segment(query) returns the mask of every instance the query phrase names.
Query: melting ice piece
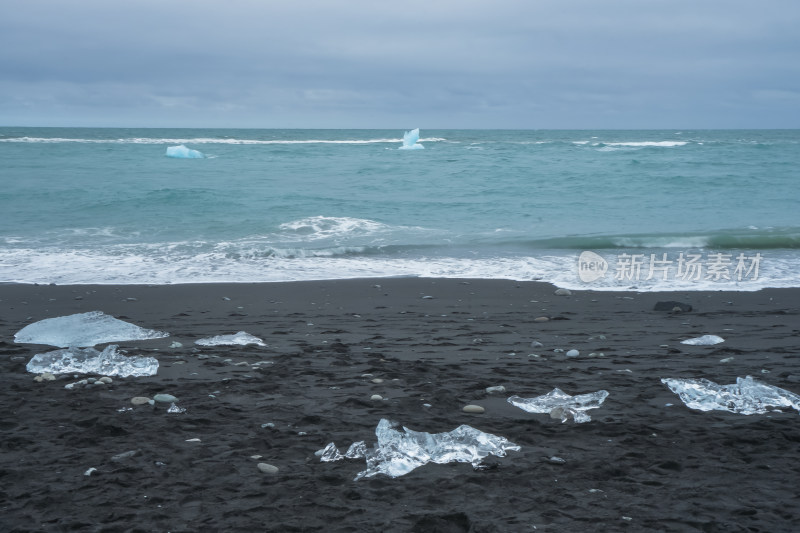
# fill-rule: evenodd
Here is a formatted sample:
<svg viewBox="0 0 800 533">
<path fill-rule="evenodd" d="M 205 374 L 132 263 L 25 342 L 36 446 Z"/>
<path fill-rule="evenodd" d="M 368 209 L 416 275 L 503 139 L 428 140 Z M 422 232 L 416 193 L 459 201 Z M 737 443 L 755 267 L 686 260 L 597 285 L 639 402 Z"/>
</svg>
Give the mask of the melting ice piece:
<svg viewBox="0 0 800 533">
<path fill-rule="evenodd" d="M 235 334 L 229 335 L 222 335 L 200 339 L 194 342 L 198 345 L 205 346 L 239 345 L 255 344 L 261 346 L 267 346 L 267 344 L 261 339 L 243 331 L 240 331 Z"/>
<path fill-rule="evenodd" d="M 738 377 L 735 384 L 721 385 L 706 379 L 678 379 L 666 378 L 661 380 L 673 393 L 677 394 L 686 406 L 692 409 L 704 411 L 717 410 L 722 410 L 745 415 L 766 413 L 770 407 L 790 407 L 800 412 L 800 396 L 796 394 L 774 386 L 765 384 L 757 381 L 750 376 L 744 378 Z"/>
<path fill-rule="evenodd" d="M 415 130 L 408 131 L 404 133 L 403 144 L 399 149 L 409 150 L 412 149 L 424 149 L 424 146 L 418 143 L 419 137 L 419 128 L 413 129 Z"/>
<path fill-rule="evenodd" d="M 718 336 L 714 335 L 702 335 L 704 336 L 683 340 L 680 344 L 693 345 L 698 345 L 705 346 L 718 344 L 724 342 L 724 339 Z"/>
<path fill-rule="evenodd" d="M 585 411 L 599 407 L 609 394 L 605 389 L 592 393 L 572 396 L 555 387 L 550 393 L 535 398 L 525 399 L 515 395 L 506 400 L 511 404 L 531 413 L 548 413 L 554 418 L 560 418 L 563 424 L 572 417 L 576 423 L 590 422 L 591 418 Z"/>
<path fill-rule="evenodd" d="M 152 357 L 137 356 L 129 357 L 117 352 L 117 345 L 109 345 L 101 352 L 93 348 L 67 348 L 35 355 L 27 365 L 26 370 L 31 373 L 38 374 L 46 372 L 53 374 L 77 373 L 127 377 L 150 376 L 156 374 L 159 365 L 158 360 Z"/>
<path fill-rule="evenodd" d="M 190 149 L 183 145 L 167 147 L 166 152 L 166 157 L 179 158 L 203 158 L 206 156 L 201 152 L 196 150 Z"/>
<path fill-rule="evenodd" d="M 114 318 L 100 311 L 93 311 L 84 313 L 46 319 L 28 325 L 15 334 L 15 342 L 22 343 L 43 344 L 61 347 L 89 347 L 104 343 L 134 340 L 143 340 L 169 337 L 168 333 L 143 328 Z"/>
<path fill-rule="evenodd" d="M 416 432 L 404 427 L 398 429 L 385 419 L 381 419 L 376 429 L 377 442 L 373 449 L 367 449 L 363 441 L 354 443 L 343 456 L 332 442 L 322 451 L 321 461 L 334 461 L 344 458 L 366 458 L 367 468 L 356 476 L 355 480 L 382 474 L 392 477 L 398 477 L 406 474 L 418 467 L 430 462 L 441 464 L 452 462 L 469 462 L 476 468 L 487 455 L 505 456 L 507 450 L 517 451 L 521 448 L 505 438 L 482 432 L 465 424 L 449 432 L 432 434 L 425 432 Z"/>
</svg>

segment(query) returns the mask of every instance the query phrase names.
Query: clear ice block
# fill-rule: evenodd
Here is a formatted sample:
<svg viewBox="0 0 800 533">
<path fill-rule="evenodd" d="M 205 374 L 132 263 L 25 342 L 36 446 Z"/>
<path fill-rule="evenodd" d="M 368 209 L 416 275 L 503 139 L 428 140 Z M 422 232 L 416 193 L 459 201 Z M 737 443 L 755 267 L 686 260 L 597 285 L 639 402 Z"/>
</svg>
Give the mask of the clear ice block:
<svg viewBox="0 0 800 533">
<path fill-rule="evenodd" d="M 152 357 L 136 356 L 129 357 L 117 352 L 117 345 L 109 345 L 101 352 L 93 348 L 66 348 L 35 355 L 26 366 L 26 370 L 31 373 L 40 374 L 46 372 L 53 374 L 63 374 L 70 373 L 93 374 L 108 376 L 135 377 L 155 375 L 159 365 L 158 360 Z"/>
<path fill-rule="evenodd" d="M 20 343 L 43 344 L 65 348 L 72 347 L 91 347 L 102 343 L 136 340 L 144 340 L 168 337 L 168 333 L 147 329 L 119 320 L 100 311 L 93 311 L 84 313 L 45 319 L 28 325 L 15 334 L 15 342 Z"/>
<path fill-rule="evenodd" d="M 692 409 L 704 411 L 717 410 L 725 410 L 733 413 L 749 415 L 766 413 L 772 408 L 790 407 L 800 412 L 800 396 L 789 391 L 757 381 L 750 376 L 744 378 L 738 377 L 735 384 L 721 385 L 706 379 L 678 379 L 666 378 L 661 380 L 673 393 L 677 394 L 686 406 Z"/>
<path fill-rule="evenodd" d="M 702 335 L 704 336 L 693 338 L 687 339 L 681 342 L 681 344 L 690 345 L 706 346 L 715 345 L 724 342 L 724 338 L 714 335 Z"/>
<path fill-rule="evenodd" d="M 482 432 L 465 424 L 449 432 L 434 434 L 414 431 L 404 427 L 397 427 L 385 419 L 381 419 L 376 429 L 377 442 L 372 449 L 368 449 L 363 441 L 352 444 L 345 455 L 341 454 L 332 442 L 321 451 L 321 461 L 334 461 L 346 458 L 366 458 L 367 469 L 358 474 L 355 480 L 382 474 L 392 477 L 398 477 L 406 474 L 418 467 L 431 462 L 441 464 L 452 462 L 469 462 L 476 468 L 487 455 L 505 456 L 507 450 L 517 451 L 521 448 L 505 438 Z"/>
<path fill-rule="evenodd" d="M 585 410 L 599 408 L 609 394 L 606 390 L 602 390 L 592 393 L 572 396 L 555 387 L 550 393 L 535 398 L 527 399 L 515 395 L 506 400 L 513 405 L 531 413 L 548 413 L 554 418 L 559 418 L 563 423 L 571 418 L 577 423 L 583 423 L 592 420 Z"/>
<path fill-rule="evenodd" d="M 261 346 L 267 346 L 267 344 L 261 339 L 243 331 L 242 331 L 229 335 L 222 335 L 200 339 L 194 342 L 198 345 L 205 346 L 239 345 L 255 344 Z"/>
</svg>

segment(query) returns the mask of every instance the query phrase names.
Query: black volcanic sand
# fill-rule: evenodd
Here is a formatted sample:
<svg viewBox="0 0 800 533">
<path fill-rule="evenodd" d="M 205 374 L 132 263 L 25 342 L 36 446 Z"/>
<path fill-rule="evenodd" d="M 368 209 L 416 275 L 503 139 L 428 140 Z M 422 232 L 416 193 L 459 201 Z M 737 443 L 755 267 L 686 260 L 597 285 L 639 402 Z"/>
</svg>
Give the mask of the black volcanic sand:
<svg viewBox="0 0 800 533">
<path fill-rule="evenodd" d="M 324 531 L 351 532 L 708 531 L 789 532 L 800 528 L 800 415 L 792 410 L 752 416 L 689 410 L 659 379 L 704 377 L 725 385 L 747 375 L 800 394 L 800 289 L 724 292 L 639 293 L 580 292 L 558 297 L 552 285 L 530 282 L 404 278 L 262 284 L 221 284 L 158 286 L 0 286 L 0 430 L 0 531 Z M 98 309 L 139 326 L 170 332 L 170 338 L 118 343 L 130 355 L 152 355 L 160 361 L 158 376 L 116 379 L 106 388 L 66 390 L 74 375 L 39 384 L 24 367 L 33 355 L 53 348 L 14 343 L 14 333 L 36 320 Z M 333 441 L 343 450 L 354 441 L 375 442 L 374 430 L 382 417 L 418 431 L 445 432 L 464 424 L 507 438 L 522 448 L 502 458 L 490 457 L 482 471 L 463 463 L 427 464 L 400 478 L 380 476 L 354 481 L 364 460 L 323 463 L 313 453 Z M 508 396 L 537 397 L 556 387 L 574 395 L 605 389 L 611 394 L 589 423 L 577 424 L 523 411 L 505 402 Z M 269 346 L 198 347 L 194 340 L 243 330 L 264 339 Z M 131 408 L 131 397 L 175 394 L 186 413 L 172 414 L 146 406 Z M 722 335 L 726 342 L 715 346 L 682 346 L 681 340 L 706 334 Z M 672 299 L 693 306 L 691 312 L 654 311 L 655 303 Z M 463 413 L 466 404 L 485 406 L 485 414 Z M 276 475 L 260 472 L 260 461 L 280 468 Z M 484 389 L 500 385 L 508 392 L 490 395 Z M 576 359 L 554 350 L 580 350 Z M 136 454 L 116 461 L 111 457 L 129 451 Z M 565 464 L 549 463 L 551 456 L 563 457 Z"/>
</svg>

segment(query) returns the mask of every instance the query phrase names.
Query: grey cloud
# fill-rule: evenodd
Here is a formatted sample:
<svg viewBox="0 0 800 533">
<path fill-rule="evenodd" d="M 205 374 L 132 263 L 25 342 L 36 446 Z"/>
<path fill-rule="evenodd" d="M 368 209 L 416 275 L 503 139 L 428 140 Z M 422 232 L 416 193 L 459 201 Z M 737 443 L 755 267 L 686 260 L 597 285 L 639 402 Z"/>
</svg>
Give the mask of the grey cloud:
<svg viewBox="0 0 800 533">
<path fill-rule="evenodd" d="M 678 119 L 686 121 L 685 127 L 798 126 L 800 112 L 795 95 L 800 88 L 799 3 L 783 0 L 760 4 L 739 1 L 653 2 L 626 0 L 556 2 L 411 1 L 402 3 L 305 1 L 289 2 L 142 0 L 133 2 L 30 0 L 0 7 L 0 110 L 4 119 L 20 124 L 54 120 L 91 124 L 100 120 L 125 125 L 152 120 L 154 125 L 301 127 L 390 127 L 407 120 L 424 120 L 432 127 L 670 127 Z"/>
</svg>

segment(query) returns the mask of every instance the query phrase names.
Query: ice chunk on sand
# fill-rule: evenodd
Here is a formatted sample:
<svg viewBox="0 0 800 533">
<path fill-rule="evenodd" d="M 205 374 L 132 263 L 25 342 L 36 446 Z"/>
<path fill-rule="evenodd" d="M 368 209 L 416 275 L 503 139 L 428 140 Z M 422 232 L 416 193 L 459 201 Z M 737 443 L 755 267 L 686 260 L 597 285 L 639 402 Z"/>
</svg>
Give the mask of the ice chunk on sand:
<svg viewBox="0 0 800 533">
<path fill-rule="evenodd" d="M 449 432 L 435 434 L 413 431 L 405 427 L 398 427 L 385 419 L 381 419 L 376 429 L 377 442 L 372 450 L 367 449 L 363 441 L 353 443 L 344 456 L 339 452 L 334 443 L 330 443 L 321 452 L 321 461 L 334 461 L 346 458 L 366 458 L 367 468 L 356 476 L 355 480 L 382 474 L 395 478 L 407 474 L 416 468 L 430 462 L 441 464 L 452 462 L 469 462 L 476 468 L 487 455 L 505 456 L 507 450 L 519 451 L 520 447 L 505 438 L 482 432 L 465 424 Z"/>
<path fill-rule="evenodd" d="M 705 346 L 718 344 L 724 342 L 724 339 L 718 336 L 714 335 L 702 335 L 704 336 L 693 338 L 687 339 L 681 342 L 681 344 L 692 345 L 698 345 Z"/>
<path fill-rule="evenodd" d="M 129 357 L 117 352 L 117 345 L 109 345 L 101 352 L 93 348 L 65 348 L 41 354 L 36 354 L 26 366 L 26 370 L 31 373 L 40 374 L 46 372 L 57 374 L 73 373 L 96 374 L 106 376 L 133 377 L 156 375 L 159 364 L 158 360 L 152 357 L 136 356 Z"/>
<path fill-rule="evenodd" d="M 84 313 L 46 319 L 30 324 L 15 334 L 15 342 L 20 343 L 43 344 L 61 347 L 90 347 L 101 343 L 153 339 L 168 337 L 168 333 L 143 328 L 114 318 L 100 311 L 93 311 Z"/>
<path fill-rule="evenodd" d="M 555 387 L 550 393 L 538 397 L 527 399 L 515 395 L 506 400 L 513 405 L 531 413 L 549 413 L 551 417 L 561 419 L 562 423 L 572 418 L 577 423 L 589 422 L 591 418 L 585 411 L 599 407 L 609 394 L 606 390 L 601 390 L 596 392 L 572 396 Z"/>
<path fill-rule="evenodd" d="M 745 415 L 766 413 L 771 408 L 790 407 L 800 412 L 800 396 L 789 391 L 757 381 L 750 376 L 744 378 L 738 377 L 735 384 L 721 385 L 706 379 L 680 379 L 666 378 L 661 380 L 673 393 L 677 394 L 686 406 L 692 409 L 704 411 L 717 410 L 722 410 Z"/>
<path fill-rule="evenodd" d="M 414 149 L 424 149 L 424 146 L 418 143 L 419 137 L 419 128 L 415 129 L 404 133 L 403 144 L 399 149 L 409 150 Z"/>
<path fill-rule="evenodd" d="M 267 344 L 261 339 L 243 331 L 240 331 L 235 334 L 227 335 L 222 335 L 200 339 L 194 342 L 198 345 L 205 346 L 241 345 L 255 344 L 261 346 L 267 346 Z"/>
<path fill-rule="evenodd" d="M 166 152 L 166 157 L 179 158 L 203 158 L 206 156 L 201 152 L 196 150 L 190 149 L 183 145 L 167 147 Z"/>
</svg>

